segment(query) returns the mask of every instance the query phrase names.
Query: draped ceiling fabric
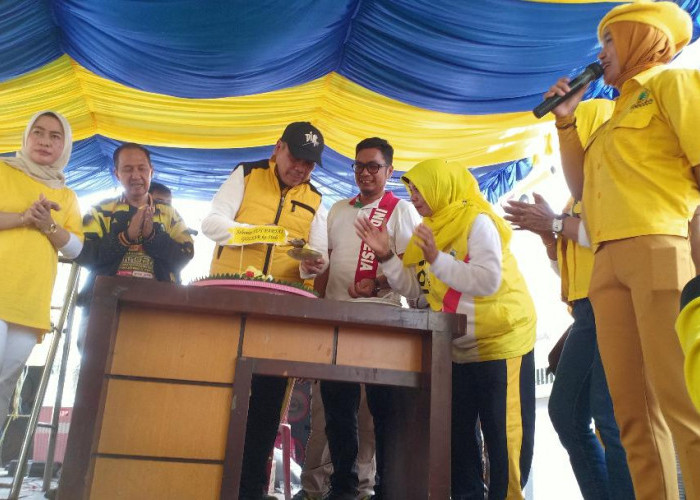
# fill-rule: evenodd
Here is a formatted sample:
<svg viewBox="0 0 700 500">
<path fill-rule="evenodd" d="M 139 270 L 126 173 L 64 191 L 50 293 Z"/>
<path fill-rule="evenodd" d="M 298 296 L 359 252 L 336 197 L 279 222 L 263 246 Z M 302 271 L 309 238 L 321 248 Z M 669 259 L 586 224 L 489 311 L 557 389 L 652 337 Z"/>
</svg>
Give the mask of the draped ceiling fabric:
<svg viewBox="0 0 700 500">
<path fill-rule="evenodd" d="M 561 75 L 574 75 L 597 58 L 596 23 L 618 2 L 574 0 L 482 0 L 473 3 L 450 0 L 275 0 L 258 1 L 124 0 L 119 2 L 67 0 L 0 0 L 0 154 L 17 151 L 27 119 L 39 109 L 54 109 L 68 116 L 77 142 L 67 172 L 68 183 L 80 194 L 112 187 L 111 153 L 123 141 L 143 143 L 151 150 L 157 179 L 173 187 L 177 196 L 209 200 L 237 162 L 268 157 L 287 122 L 308 119 L 321 129 L 327 141 L 323 167 L 314 170 L 313 178 L 330 201 L 353 194 L 356 188 L 350 167 L 356 142 L 368 136 L 382 136 L 394 144 L 396 176 L 424 158 L 439 157 L 460 161 L 476 175 L 483 190 L 493 202 L 550 155 L 551 120 L 536 121 L 529 110 L 541 101 L 542 93 Z M 694 19 L 694 39 L 700 35 L 700 0 L 676 0 Z M 611 89 L 596 81 L 585 97 L 611 97 Z M 397 179 L 389 186 L 403 192 Z"/>
</svg>

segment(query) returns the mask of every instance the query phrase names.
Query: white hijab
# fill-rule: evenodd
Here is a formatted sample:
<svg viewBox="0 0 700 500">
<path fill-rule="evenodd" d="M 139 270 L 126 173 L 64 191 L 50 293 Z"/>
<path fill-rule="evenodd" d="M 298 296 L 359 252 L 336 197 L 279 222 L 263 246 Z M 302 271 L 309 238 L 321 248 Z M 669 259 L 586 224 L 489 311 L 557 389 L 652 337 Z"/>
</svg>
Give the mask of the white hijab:
<svg viewBox="0 0 700 500">
<path fill-rule="evenodd" d="M 3 160 L 13 167 L 24 172 L 32 178 L 46 185 L 51 188 L 59 189 L 65 186 L 65 178 L 63 171 L 69 160 L 72 149 L 72 133 L 70 125 L 64 116 L 54 111 L 46 110 L 37 113 L 31 118 L 25 130 L 23 137 L 21 150 L 17 152 L 16 157 Z M 31 160 L 27 144 L 28 138 L 34 124 L 42 115 L 48 115 L 53 116 L 58 119 L 63 128 L 64 146 L 62 153 L 52 165 L 41 165 Z"/>
</svg>

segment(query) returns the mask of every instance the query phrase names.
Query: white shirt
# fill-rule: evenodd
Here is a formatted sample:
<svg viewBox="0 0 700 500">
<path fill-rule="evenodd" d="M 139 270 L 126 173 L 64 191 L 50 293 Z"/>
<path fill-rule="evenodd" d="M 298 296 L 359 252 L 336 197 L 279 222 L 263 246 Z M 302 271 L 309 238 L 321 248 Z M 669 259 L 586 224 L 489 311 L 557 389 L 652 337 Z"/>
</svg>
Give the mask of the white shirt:
<svg viewBox="0 0 700 500">
<path fill-rule="evenodd" d="M 241 206 L 245 191 L 244 169 L 238 165 L 229 177 L 222 185 L 212 200 L 210 212 L 202 221 L 202 233 L 220 245 L 225 245 L 231 236 L 230 229 L 236 227 L 250 227 L 252 225 L 235 221 L 236 216 Z M 327 210 L 320 204 L 311 222 L 308 245 L 323 254 L 324 262 L 328 263 L 328 247 L 326 222 L 327 216 Z M 301 278 L 307 279 L 313 276 L 302 272 L 300 263 Z"/>
<path fill-rule="evenodd" d="M 355 234 L 354 221 L 359 216 L 369 217 L 373 209 L 377 207 L 380 200 L 361 207 L 356 207 L 350 204 L 351 198 L 347 198 L 336 203 L 331 207 L 328 217 L 328 243 L 331 261 L 326 292 L 326 298 L 338 300 L 352 300 L 348 292 L 348 287 L 354 282 L 362 240 Z M 390 241 L 390 246 L 396 255 L 400 255 L 404 253 L 416 225 L 420 224 L 421 218 L 411 203 L 400 199 L 386 223 L 387 231 Z M 390 296 L 382 296 L 388 300 L 392 300 L 398 304 L 401 300 L 397 293 Z"/>
<path fill-rule="evenodd" d="M 461 261 L 444 252 L 439 252 L 437 257 L 430 267 L 430 271 L 441 281 L 451 288 L 468 296 L 486 296 L 495 293 L 501 285 L 502 261 L 502 245 L 497 229 L 490 217 L 484 214 L 480 214 L 475 218 L 468 236 L 468 262 Z M 404 267 L 400 259 L 393 257 L 380 265 L 391 287 L 408 298 L 418 298 L 421 294 L 420 288 L 414 269 Z"/>
</svg>

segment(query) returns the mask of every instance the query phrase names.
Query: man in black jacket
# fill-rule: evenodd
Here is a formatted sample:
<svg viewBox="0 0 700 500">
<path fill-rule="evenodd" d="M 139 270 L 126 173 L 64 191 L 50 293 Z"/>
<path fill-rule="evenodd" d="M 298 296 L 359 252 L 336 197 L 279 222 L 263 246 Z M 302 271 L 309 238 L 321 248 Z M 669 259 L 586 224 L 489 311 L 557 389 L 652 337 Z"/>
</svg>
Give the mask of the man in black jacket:
<svg viewBox="0 0 700 500">
<path fill-rule="evenodd" d="M 117 275 L 171 282 L 178 281 L 179 271 L 194 257 L 193 240 L 186 224 L 174 208 L 155 199 L 148 193 L 153 173 L 149 151 L 139 144 L 125 143 L 114 151 L 115 175 L 124 188 L 123 194 L 115 198 L 107 199 L 93 206 L 83 219 L 85 241 L 83 249 L 76 261 L 92 271 L 87 283 L 81 294 L 81 305 L 88 305 L 95 277 L 99 275 Z"/>
</svg>

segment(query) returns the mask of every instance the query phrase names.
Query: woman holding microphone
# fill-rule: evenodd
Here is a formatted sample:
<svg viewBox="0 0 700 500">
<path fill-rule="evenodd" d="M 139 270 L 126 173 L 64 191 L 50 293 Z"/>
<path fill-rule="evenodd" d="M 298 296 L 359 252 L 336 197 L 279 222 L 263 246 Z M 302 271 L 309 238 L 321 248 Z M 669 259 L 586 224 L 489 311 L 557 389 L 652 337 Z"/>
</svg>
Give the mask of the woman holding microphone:
<svg viewBox="0 0 700 500">
<path fill-rule="evenodd" d="M 672 1 L 629 3 L 612 9 L 601 21 L 597 32 L 603 46 L 599 56 L 606 82 L 620 90 L 611 118 L 594 132 L 584 145 L 577 134 L 575 111 L 585 87 L 553 110 L 559 135 L 563 168 L 572 196 L 583 201 L 583 216 L 595 255 L 589 294 L 596 318 L 599 347 L 637 499 L 675 499 L 679 498 L 674 455 L 674 441 L 679 458 L 688 499 L 700 499 L 700 416 L 691 403 L 683 378 L 683 354 L 674 330 L 682 287 L 695 275 L 688 237 L 688 225 L 700 200 L 698 181 L 700 174 L 700 70 L 669 69 L 665 66 L 689 42 L 692 31 L 691 17 Z M 560 79 L 544 97 L 566 94 L 570 90 L 567 78 Z"/>
</svg>

